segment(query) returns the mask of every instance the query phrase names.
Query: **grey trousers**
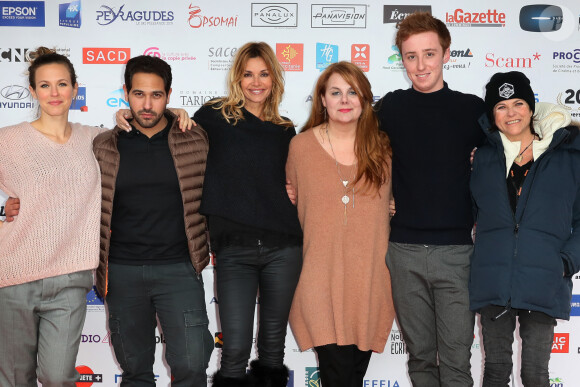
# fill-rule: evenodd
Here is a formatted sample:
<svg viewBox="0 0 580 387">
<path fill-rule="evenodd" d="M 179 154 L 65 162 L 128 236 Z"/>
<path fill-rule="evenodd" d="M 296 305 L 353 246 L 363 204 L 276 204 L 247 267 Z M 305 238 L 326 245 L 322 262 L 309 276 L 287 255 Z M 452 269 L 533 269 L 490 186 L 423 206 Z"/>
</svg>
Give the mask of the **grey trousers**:
<svg viewBox="0 0 580 387">
<path fill-rule="evenodd" d="M 93 285 L 93 271 L 82 271 L 17 285 L 0 288 L 0 387 L 37 387 L 37 378 L 44 387 L 74 387 L 79 375 L 75 368 L 75 364 L 86 313 L 86 295 Z"/>
<path fill-rule="evenodd" d="M 469 309 L 468 285 L 470 258 L 473 249 L 471 245 L 426 245 L 390 243 L 386 259 L 391 276 L 393 298 L 397 317 L 409 354 L 408 371 L 413 386 L 418 387 L 462 387 L 473 386 L 470 361 L 474 330 L 474 314 Z"/>
</svg>

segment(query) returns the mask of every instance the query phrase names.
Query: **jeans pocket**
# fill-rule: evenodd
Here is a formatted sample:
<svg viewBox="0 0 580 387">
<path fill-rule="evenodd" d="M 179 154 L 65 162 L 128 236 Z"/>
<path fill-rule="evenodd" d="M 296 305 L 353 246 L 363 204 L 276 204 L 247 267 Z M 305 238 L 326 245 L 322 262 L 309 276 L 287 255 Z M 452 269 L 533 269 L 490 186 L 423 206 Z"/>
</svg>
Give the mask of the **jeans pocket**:
<svg viewBox="0 0 580 387">
<path fill-rule="evenodd" d="M 206 310 L 204 309 L 197 309 L 195 310 L 184 311 L 184 315 L 186 342 L 187 353 L 192 361 L 195 369 L 207 369 L 214 345 L 214 340 L 208 328 L 209 322 Z"/>
</svg>

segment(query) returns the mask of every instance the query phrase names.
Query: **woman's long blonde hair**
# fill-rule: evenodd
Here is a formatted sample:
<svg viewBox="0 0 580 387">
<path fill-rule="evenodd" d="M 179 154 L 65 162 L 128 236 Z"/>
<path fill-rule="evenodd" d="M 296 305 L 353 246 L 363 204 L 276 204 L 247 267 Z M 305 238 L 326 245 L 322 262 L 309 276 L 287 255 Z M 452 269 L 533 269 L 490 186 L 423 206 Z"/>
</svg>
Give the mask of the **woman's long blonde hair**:
<svg viewBox="0 0 580 387">
<path fill-rule="evenodd" d="M 372 187 L 378 190 L 388 179 L 388 168 L 392 153 L 389 137 L 384 132 L 379 130 L 379 123 L 372 106 L 373 96 L 370 83 L 362 71 L 355 65 L 349 62 L 342 61 L 330 65 L 319 77 L 314 90 L 311 110 L 309 118 L 301 131 L 307 131 L 317 126 L 328 122 L 325 108 L 322 102 L 322 97 L 326 92 L 328 80 L 335 73 L 339 75 L 353 88 L 360 100 L 362 111 L 357 123 L 354 153 L 357 161 L 357 170 L 354 185 L 364 177 L 367 188 Z"/>
<path fill-rule="evenodd" d="M 243 45 L 237 52 L 233 63 L 228 74 L 228 96 L 207 102 L 217 109 L 221 110 L 222 114 L 229 124 L 233 121 L 233 125 L 236 125 L 238 121 L 244 119 L 242 108 L 245 106 L 245 98 L 241 86 L 241 81 L 246 69 L 247 61 L 252 58 L 262 58 L 266 64 L 272 80 L 272 89 L 270 94 L 264 104 L 263 119 L 267 121 L 277 124 L 290 127 L 294 125 L 289 119 L 281 117 L 279 113 L 279 106 L 281 102 L 284 91 L 284 83 L 283 70 L 276 57 L 271 47 L 266 42 L 250 42 Z"/>
</svg>

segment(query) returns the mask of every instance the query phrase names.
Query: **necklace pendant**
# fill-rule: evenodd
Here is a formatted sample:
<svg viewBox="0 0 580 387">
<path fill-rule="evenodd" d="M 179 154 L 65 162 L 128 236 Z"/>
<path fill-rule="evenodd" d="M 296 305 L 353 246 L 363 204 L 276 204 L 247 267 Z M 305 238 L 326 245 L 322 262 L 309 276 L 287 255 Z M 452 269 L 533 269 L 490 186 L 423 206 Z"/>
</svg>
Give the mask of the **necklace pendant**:
<svg viewBox="0 0 580 387">
<path fill-rule="evenodd" d="M 344 195 L 341 200 L 342 200 L 343 204 L 345 204 L 345 205 L 349 203 L 350 201 L 350 200 L 349 196 L 345 195 Z"/>
<path fill-rule="evenodd" d="M 521 162 L 523 159 L 523 155 L 519 154 L 521 155 L 519 155 L 513 160 L 517 163 Z"/>
<path fill-rule="evenodd" d="M 348 184 L 350 182 L 347 180 L 342 180 L 342 182 L 345 188 Z"/>
</svg>

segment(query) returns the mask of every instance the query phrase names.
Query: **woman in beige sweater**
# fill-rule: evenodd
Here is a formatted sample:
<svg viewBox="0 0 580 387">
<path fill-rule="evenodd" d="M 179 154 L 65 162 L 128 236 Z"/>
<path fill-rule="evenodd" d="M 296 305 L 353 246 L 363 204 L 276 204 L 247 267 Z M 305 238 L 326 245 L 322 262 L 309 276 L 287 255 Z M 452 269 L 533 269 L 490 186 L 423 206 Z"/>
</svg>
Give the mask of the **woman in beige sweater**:
<svg viewBox="0 0 580 387">
<path fill-rule="evenodd" d="M 387 340 L 394 316 L 391 294 L 390 276 L 384 260 L 388 245 L 391 149 L 388 138 L 379 128 L 372 106 L 373 95 L 367 78 L 359 68 L 349 62 L 340 62 L 330 66 L 322 73 L 315 87 L 310 117 L 301 134 L 297 135 L 291 142 L 286 170 L 289 183 L 295 194 L 299 217 L 304 234 L 304 260 L 302 272 L 291 310 L 290 323 L 301 350 L 314 347 L 318 356 L 321 379 L 324 386 L 342 387 L 361 387 L 372 352 L 382 352 Z"/>
</svg>

